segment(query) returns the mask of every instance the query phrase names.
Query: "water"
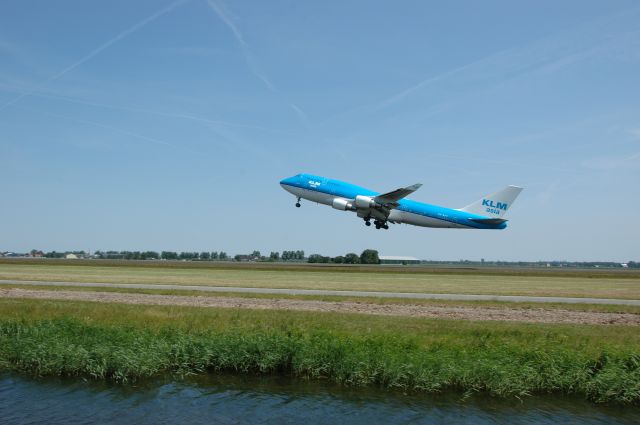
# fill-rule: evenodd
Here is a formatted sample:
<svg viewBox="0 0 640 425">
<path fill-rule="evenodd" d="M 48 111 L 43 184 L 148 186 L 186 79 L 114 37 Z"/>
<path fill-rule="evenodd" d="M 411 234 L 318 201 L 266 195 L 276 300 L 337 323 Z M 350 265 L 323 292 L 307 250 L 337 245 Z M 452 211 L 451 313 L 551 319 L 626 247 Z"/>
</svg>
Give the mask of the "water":
<svg viewBox="0 0 640 425">
<path fill-rule="evenodd" d="M 553 397 L 539 397 L 508 401 L 478 396 L 463 400 L 460 394 L 437 395 L 413 394 L 372 389 L 353 389 L 284 378 L 266 377 L 211 376 L 184 380 L 157 380 L 129 386 L 64 379 L 32 379 L 10 374 L 0 375 L 0 424 L 44 423 L 49 424 L 94 424 L 98 423 L 153 424 L 185 423 L 194 424 L 346 424 L 405 424 L 462 423 L 484 424 L 497 423 L 522 424 L 640 424 L 640 407 L 597 406 L 575 398 Z"/>
</svg>

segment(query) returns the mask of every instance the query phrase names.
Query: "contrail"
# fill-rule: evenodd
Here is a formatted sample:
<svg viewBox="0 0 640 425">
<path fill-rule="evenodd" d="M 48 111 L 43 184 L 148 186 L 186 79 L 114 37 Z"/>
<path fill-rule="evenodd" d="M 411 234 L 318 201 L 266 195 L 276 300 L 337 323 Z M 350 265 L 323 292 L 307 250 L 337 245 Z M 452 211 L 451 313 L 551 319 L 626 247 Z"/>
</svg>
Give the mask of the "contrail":
<svg viewBox="0 0 640 425">
<path fill-rule="evenodd" d="M 76 118 L 58 114 L 47 111 L 36 110 L 36 109 L 19 106 L 18 108 L 33 112 L 45 114 L 54 117 L 77 122 L 79 123 L 91 125 L 99 127 L 116 132 L 142 140 L 156 144 L 178 149 L 183 149 L 194 153 L 198 153 L 187 147 L 175 145 L 168 142 L 143 135 L 123 129 L 115 127 L 105 124 L 93 121 Z"/>
<path fill-rule="evenodd" d="M 226 13 L 222 7 L 213 0 L 208 0 L 209 5 L 223 22 L 230 28 L 239 44 L 244 47 L 248 47 L 247 43 L 245 42 L 242 34 L 235 24 L 231 19 Z"/>
<path fill-rule="evenodd" d="M 163 15 L 189 0 L 177 0 L 127 29 L 103 44 L 79 60 L 75 62 L 49 78 L 40 84 L 35 86 L 6 103 L 0 107 L 0 111 L 16 103 L 52 82 L 60 78 L 66 74 L 94 57 L 114 44 L 131 34 Z"/>
<path fill-rule="evenodd" d="M 253 75 L 258 79 L 271 91 L 282 96 L 280 92 L 270 79 L 262 72 L 255 62 L 251 53 L 249 44 L 246 42 L 242 33 L 228 13 L 224 8 L 224 5 L 214 0 L 208 0 L 207 2 L 210 7 L 223 22 L 231 31 L 241 50 L 248 68 Z M 309 126 L 309 120 L 307 114 L 299 107 L 296 104 L 289 102 L 289 106 L 294 110 L 296 114 L 305 125 Z"/>
<path fill-rule="evenodd" d="M 213 0 L 208 0 L 208 5 L 231 31 L 242 52 L 248 67 L 255 77 L 262 81 L 269 90 L 277 92 L 277 90 L 273 83 L 260 71 L 254 62 L 248 44 L 245 40 L 243 35 L 235 23 L 227 13 L 222 5 Z"/>
<path fill-rule="evenodd" d="M 309 120 L 306 114 L 300 107 L 293 103 L 289 104 L 293 110 L 294 110 L 301 120 L 302 121 L 308 126 L 309 124 Z"/>
<path fill-rule="evenodd" d="M 231 127 L 249 129 L 281 133 L 283 132 L 265 127 L 244 124 L 240 124 L 222 120 L 216 120 L 194 115 L 183 113 L 177 113 L 159 111 L 125 106 L 113 105 L 91 101 L 84 100 L 67 96 L 55 95 L 38 92 L 33 92 L 31 96 L 63 101 L 83 105 L 122 111 L 133 112 L 158 116 L 181 119 L 203 123 L 217 125 L 221 125 Z"/>
</svg>

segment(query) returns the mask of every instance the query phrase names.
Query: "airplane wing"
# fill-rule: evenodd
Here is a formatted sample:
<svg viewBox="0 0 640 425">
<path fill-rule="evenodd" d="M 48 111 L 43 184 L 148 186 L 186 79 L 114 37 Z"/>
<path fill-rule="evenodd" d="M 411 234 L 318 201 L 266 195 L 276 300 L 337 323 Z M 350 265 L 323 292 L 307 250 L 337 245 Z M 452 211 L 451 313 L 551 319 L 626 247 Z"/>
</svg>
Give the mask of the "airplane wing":
<svg viewBox="0 0 640 425">
<path fill-rule="evenodd" d="M 394 208 L 399 205 L 397 201 L 404 198 L 419 189 L 423 184 L 418 183 L 411 186 L 404 188 L 400 188 L 390 192 L 376 196 L 377 197 L 373 198 L 376 203 L 383 205 L 389 208 Z"/>
</svg>

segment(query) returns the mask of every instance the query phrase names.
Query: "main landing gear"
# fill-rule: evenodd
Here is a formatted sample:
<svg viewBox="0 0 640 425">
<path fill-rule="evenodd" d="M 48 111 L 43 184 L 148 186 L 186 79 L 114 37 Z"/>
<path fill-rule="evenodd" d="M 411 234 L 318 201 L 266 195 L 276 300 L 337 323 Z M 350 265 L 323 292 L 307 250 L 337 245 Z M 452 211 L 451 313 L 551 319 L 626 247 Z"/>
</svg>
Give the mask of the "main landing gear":
<svg viewBox="0 0 640 425">
<path fill-rule="evenodd" d="M 296 204 L 294 205 L 298 208 L 302 207 L 301 206 L 300 202 L 301 198 L 299 197 L 298 196 Z"/>
<path fill-rule="evenodd" d="M 376 219 L 375 221 L 374 219 L 374 224 L 376 228 L 377 229 L 381 229 L 381 228 L 386 230 L 390 228 L 389 227 L 386 223 L 386 221 L 381 221 Z M 368 217 L 364 219 L 365 221 L 365 225 L 367 226 L 371 226 L 370 217 Z"/>
</svg>

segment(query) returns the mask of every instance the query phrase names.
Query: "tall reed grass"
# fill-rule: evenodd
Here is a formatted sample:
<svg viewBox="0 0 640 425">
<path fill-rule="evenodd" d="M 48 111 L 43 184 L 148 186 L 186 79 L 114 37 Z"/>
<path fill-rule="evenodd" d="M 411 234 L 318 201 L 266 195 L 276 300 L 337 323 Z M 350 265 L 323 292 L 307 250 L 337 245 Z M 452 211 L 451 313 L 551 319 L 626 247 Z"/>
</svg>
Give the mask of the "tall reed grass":
<svg viewBox="0 0 640 425">
<path fill-rule="evenodd" d="M 631 351 L 583 350 L 557 343 L 526 345 L 526 334 L 515 333 L 519 343 L 504 344 L 489 331 L 459 343 L 449 339 L 426 345 L 411 335 L 382 333 L 344 334 L 316 328 L 306 330 L 293 326 L 258 327 L 240 332 L 233 329 L 193 329 L 169 326 L 145 327 L 83 320 L 79 318 L 60 318 L 29 320 L 7 317 L 0 319 L 0 369 L 39 375 L 75 376 L 113 380 L 124 383 L 164 373 L 189 374 L 222 371 L 257 374 L 283 374 L 314 379 L 325 379 L 351 386 L 375 386 L 414 391 L 434 392 L 450 389 L 472 392 L 485 392 L 502 397 L 519 397 L 542 393 L 578 394 L 596 402 L 640 403 L 640 354 Z"/>
</svg>

